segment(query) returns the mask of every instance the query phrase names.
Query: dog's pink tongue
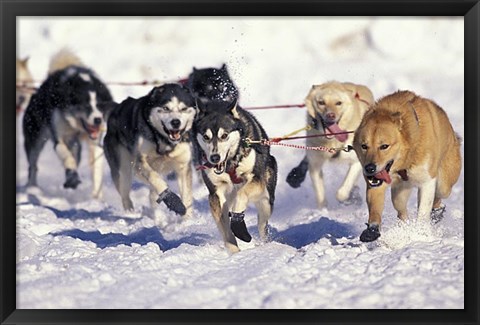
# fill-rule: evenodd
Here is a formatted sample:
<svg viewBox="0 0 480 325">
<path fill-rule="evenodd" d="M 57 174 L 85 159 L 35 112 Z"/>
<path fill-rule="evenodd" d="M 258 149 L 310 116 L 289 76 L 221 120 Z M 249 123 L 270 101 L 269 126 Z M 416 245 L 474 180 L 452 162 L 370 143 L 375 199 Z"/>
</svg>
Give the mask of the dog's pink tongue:
<svg viewBox="0 0 480 325">
<path fill-rule="evenodd" d="M 337 125 L 339 124 L 335 123 L 328 126 L 328 130 L 333 134 L 334 134 L 336 139 L 341 142 L 345 142 L 347 140 L 348 136 L 348 134 L 347 133 L 341 133 L 344 132 L 346 131 L 342 129 Z M 335 134 L 336 133 L 340 133 L 342 134 Z"/>
<path fill-rule="evenodd" d="M 385 181 L 388 184 L 392 183 L 391 182 L 391 178 L 388 172 L 385 169 L 380 172 L 374 175 L 375 178 Z"/>
</svg>

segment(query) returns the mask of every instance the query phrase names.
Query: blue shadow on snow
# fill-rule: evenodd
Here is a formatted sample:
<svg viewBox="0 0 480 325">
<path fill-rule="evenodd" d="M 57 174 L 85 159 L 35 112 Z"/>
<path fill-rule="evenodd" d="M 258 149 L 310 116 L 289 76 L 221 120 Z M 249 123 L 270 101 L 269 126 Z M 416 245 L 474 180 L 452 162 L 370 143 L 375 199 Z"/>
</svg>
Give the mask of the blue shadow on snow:
<svg viewBox="0 0 480 325">
<path fill-rule="evenodd" d="M 87 232 L 77 229 L 66 230 L 50 234 L 54 236 L 67 236 L 78 239 L 95 243 L 99 248 L 114 247 L 120 245 L 125 245 L 130 246 L 133 244 L 145 245 L 149 243 L 154 243 L 158 245 L 163 252 L 177 247 L 184 243 L 198 246 L 206 242 L 206 240 L 209 236 L 202 234 L 195 233 L 191 234 L 186 237 L 175 240 L 166 240 L 156 226 L 150 228 L 143 228 L 137 232 L 126 235 L 118 233 L 113 233 L 103 234 L 98 231 Z"/>
<path fill-rule="evenodd" d="M 312 243 L 314 243 L 323 238 L 328 238 L 332 243 L 332 245 L 337 245 L 338 243 L 335 238 L 352 237 L 359 235 L 356 232 L 355 228 L 348 224 L 335 221 L 325 217 L 321 217 L 320 219 L 312 223 L 296 225 L 280 232 L 273 228 L 271 229 L 272 237 L 274 241 L 288 245 L 298 249 Z"/>
</svg>

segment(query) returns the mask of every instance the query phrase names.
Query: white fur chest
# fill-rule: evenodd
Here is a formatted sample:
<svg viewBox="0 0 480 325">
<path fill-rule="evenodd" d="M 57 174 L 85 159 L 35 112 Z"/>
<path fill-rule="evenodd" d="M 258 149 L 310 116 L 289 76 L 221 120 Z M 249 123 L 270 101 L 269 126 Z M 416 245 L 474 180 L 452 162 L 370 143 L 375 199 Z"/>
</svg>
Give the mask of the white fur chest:
<svg viewBox="0 0 480 325">
<path fill-rule="evenodd" d="M 191 151 L 190 147 L 188 143 L 182 142 L 174 146 L 168 145 L 171 149 L 168 153 L 162 154 L 157 153 L 157 144 L 142 137 L 140 137 L 138 141 L 138 154 L 147 157 L 147 159 L 152 166 L 157 166 L 162 163 L 172 162 L 175 163 L 188 163 L 191 158 Z"/>
<path fill-rule="evenodd" d="M 406 175 L 408 178 L 408 182 L 415 186 L 418 186 L 427 182 L 431 180 L 432 178 L 429 173 L 428 168 L 428 163 L 424 163 L 426 164 L 415 166 L 411 168 L 406 171 Z M 405 180 L 404 181 L 398 173 L 397 174 L 397 178 L 399 182 L 404 182 Z"/>
</svg>

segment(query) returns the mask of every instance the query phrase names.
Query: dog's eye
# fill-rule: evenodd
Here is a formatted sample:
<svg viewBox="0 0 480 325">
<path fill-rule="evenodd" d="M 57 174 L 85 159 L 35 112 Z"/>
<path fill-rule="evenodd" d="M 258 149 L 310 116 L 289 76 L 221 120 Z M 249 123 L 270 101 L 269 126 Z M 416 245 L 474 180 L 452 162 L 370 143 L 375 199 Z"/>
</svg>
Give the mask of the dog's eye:
<svg viewBox="0 0 480 325">
<path fill-rule="evenodd" d="M 221 135 L 220 139 L 222 140 L 226 140 L 228 138 L 228 134 L 226 133 L 225 133 Z"/>
<path fill-rule="evenodd" d="M 361 147 L 363 150 L 367 150 L 368 148 L 369 147 L 365 144 L 362 144 Z"/>
<path fill-rule="evenodd" d="M 206 133 L 205 135 L 204 133 L 203 138 L 205 141 L 209 141 L 210 139 L 208 135 Z"/>
<path fill-rule="evenodd" d="M 163 110 L 161 111 L 168 112 L 170 111 L 170 108 L 165 106 L 161 108 Z"/>
<path fill-rule="evenodd" d="M 325 101 L 321 100 L 319 100 L 318 103 L 320 105 L 325 105 Z"/>
<path fill-rule="evenodd" d="M 387 144 L 383 144 L 380 146 L 380 150 L 385 150 L 389 148 L 389 145 Z"/>
<path fill-rule="evenodd" d="M 337 102 L 336 103 L 337 107 L 338 106 L 342 105 L 342 103 L 343 102 L 339 101 Z"/>
<path fill-rule="evenodd" d="M 181 109 L 182 112 L 186 112 L 190 107 L 185 107 Z"/>
</svg>

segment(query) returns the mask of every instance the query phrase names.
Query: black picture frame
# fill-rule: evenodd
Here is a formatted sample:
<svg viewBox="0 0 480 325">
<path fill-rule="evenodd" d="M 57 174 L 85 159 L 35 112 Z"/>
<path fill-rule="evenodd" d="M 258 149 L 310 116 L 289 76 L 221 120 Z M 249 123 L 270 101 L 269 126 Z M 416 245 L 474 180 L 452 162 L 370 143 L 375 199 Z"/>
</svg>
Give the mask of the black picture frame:
<svg viewBox="0 0 480 325">
<path fill-rule="evenodd" d="M 198 323 L 219 324 L 269 323 L 274 324 L 345 324 L 366 323 L 393 324 L 420 323 L 441 324 L 445 323 L 474 324 L 479 323 L 479 232 L 478 174 L 479 104 L 479 23 L 480 5 L 477 1 L 439 0 L 407 1 L 383 1 L 343 0 L 259 1 L 212 0 L 124 1 L 35 0 L 25 1 L 0 0 L 1 56 L 0 97 L 2 105 L 0 123 L 0 179 L 1 189 L 0 202 L 1 212 L 0 224 L 1 258 L 0 285 L 0 324 L 74 324 L 78 323 L 99 324 L 194 324 Z M 16 310 L 15 225 L 15 172 L 16 168 L 15 149 L 14 82 L 16 45 L 16 16 L 201 16 L 215 16 L 465 16 L 465 113 L 469 114 L 465 122 L 465 181 L 465 303 L 464 310 L 240 310 L 23 310 Z"/>
</svg>

